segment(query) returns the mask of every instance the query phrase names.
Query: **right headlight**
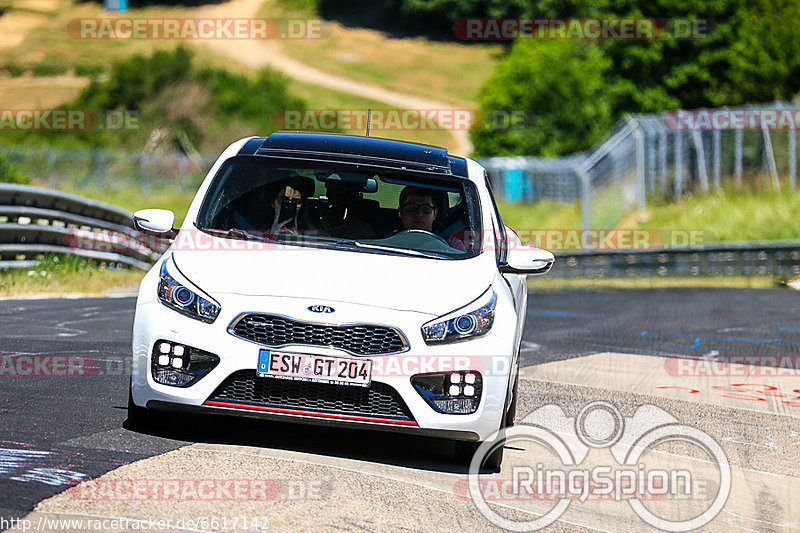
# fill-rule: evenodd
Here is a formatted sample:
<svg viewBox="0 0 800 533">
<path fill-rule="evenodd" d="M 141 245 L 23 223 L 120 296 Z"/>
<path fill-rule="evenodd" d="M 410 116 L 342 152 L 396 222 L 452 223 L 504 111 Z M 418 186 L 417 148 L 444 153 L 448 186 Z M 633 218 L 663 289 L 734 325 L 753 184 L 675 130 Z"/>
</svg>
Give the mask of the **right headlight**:
<svg viewBox="0 0 800 533">
<path fill-rule="evenodd" d="M 436 319 L 422 326 L 421 331 L 423 339 L 427 344 L 435 344 L 448 343 L 483 335 L 489 332 L 493 323 L 497 297 L 495 291 L 490 287 L 486 292 L 473 302 L 460 309 Z"/>
<path fill-rule="evenodd" d="M 209 296 L 202 293 L 198 288 L 193 286 L 178 270 L 171 254 L 161 265 L 160 278 L 157 292 L 159 301 L 164 305 L 188 317 L 208 323 L 213 323 L 217 317 L 221 309 L 220 305 Z"/>
</svg>

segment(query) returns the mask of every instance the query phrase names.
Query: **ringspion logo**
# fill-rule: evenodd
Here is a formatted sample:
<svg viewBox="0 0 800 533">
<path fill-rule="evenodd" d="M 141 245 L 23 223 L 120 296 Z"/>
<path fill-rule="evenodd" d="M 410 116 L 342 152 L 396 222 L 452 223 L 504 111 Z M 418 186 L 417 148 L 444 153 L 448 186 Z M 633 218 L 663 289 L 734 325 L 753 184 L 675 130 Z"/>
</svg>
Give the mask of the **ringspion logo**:
<svg viewBox="0 0 800 533">
<path fill-rule="evenodd" d="M 494 525 L 510 531 L 533 531 L 547 527 L 564 515 L 570 506 L 595 501 L 626 502 L 636 516 L 649 525 L 665 531 L 680 532 L 701 528 L 714 519 L 724 507 L 730 493 L 732 476 L 727 456 L 718 442 L 698 428 L 680 423 L 674 416 L 654 405 L 640 405 L 632 416 L 624 416 L 612 403 L 597 401 L 584 406 L 576 417 L 568 417 L 558 405 L 543 406 L 527 416 L 519 424 L 498 431 L 479 447 L 470 464 L 468 483 L 469 495 L 480 512 Z M 489 492 L 491 478 L 481 478 L 480 467 L 486 457 L 499 447 L 513 444 L 515 449 L 528 450 L 533 464 L 514 464 L 510 469 L 511 479 L 502 492 Z M 526 502 L 537 510 L 526 514 L 537 517 L 529 520 L 501 515 L 488 503 L 512 499 L 517 503 Z M 680 462 L 671 457 L 664 459 L 656 452 L 664 443 L 677 443 L 697 451 L 704 460 Z M 695 505 L 687 517 L 675 503 L 688 501 Z M 645 506 L 643 502 L 661 502 L 660 506 Z"/>
</svg>

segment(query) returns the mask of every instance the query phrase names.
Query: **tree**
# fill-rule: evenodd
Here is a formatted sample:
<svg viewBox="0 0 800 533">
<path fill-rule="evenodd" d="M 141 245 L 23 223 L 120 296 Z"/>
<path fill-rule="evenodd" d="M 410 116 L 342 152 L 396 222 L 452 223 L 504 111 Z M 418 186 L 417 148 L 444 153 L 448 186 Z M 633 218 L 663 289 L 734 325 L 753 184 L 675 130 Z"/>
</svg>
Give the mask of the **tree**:
<svg viewBox="0 0 800 533">
<path fill-rule="evenodd" d="M 606 92 L 606 76 L 611 64 L 597 45 L 591 42 L 567 40 L 535 41 L 529 40 L 518 40 L 508 55 L 501 60 L 479 94 L 480 108 L 484 117 L 491 117 L 496 111 L 523 112 L 527 121 L 522 128 L 504 128 L 490 122 L 470 132 L 477 155 L 502 154 L 530 154 L 552 156 L 582 150 L 599 140 L 612 124 L 611 100 Z"/>
</svg>

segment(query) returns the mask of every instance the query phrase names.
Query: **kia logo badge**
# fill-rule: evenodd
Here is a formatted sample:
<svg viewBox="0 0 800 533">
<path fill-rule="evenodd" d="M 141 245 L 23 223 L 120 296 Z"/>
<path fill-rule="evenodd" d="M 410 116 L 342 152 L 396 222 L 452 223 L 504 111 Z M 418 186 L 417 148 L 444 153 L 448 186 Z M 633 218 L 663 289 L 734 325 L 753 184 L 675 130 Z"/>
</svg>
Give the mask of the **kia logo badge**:
<svg viewBox="0 0 800 533">
<path fill-rule="evenodd" d="M 311 312 L 320 313 L 332 313 L 335 311 L 332 307 L 325 305 L 313 305 L 308 307 L 308 308 Z"/>
</svg>

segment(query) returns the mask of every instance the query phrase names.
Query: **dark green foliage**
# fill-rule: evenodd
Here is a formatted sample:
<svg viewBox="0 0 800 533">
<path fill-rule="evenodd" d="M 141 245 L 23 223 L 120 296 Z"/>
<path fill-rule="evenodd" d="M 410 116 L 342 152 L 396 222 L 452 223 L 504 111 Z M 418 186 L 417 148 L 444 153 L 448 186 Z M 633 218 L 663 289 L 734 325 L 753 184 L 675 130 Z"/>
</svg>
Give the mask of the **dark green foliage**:
<svg viewBox="0 0 800 533">
<path fill-rule="evenodd" d="M 472 133 L 478 154 L 506 153 L 553 154 L 588 148 L 601 134 L 596 128 L 618 119 L 626 113 L 662 111 L 679 107 L 690 108 L 790 100 L 800 91 L 800 34 L 793 23 L 800 18 L 800 0 L 585 0 L 381 0 L 381 11 L 390 14 L 379 21 L 392 32 L 422 33 L 439 38 L 451 31 L 452 25 L 460 18 L 517 17 L 528 18 L 583 18 L 592 17 L 660 19 L 669 24 L 676 19 L 711 22 L 709 27 L 690 38 L 677 38 L 671 35 L 649 40 L 607 40 L 588 43 L 595 51 L 576 45 L 559 45 L 550 41 L 532 40 L 509 46 L 506 59 L 501 60 L 479 97 L 484 117 L 497 109 L 525 110 L 536 114 L 530 128 L 523 130 L 482 129 Z M 352 0 L 317 0 L 322 15 L 329 18 L 367 23 L 376 16 L 362 7 L 362 22 Z"/>
<path fill-rule="evenodd" d="M 267 68 L 252 78 L 217 68 L 195 66 L 191 49 L 181 45 L 174 49 L 157 51 L 149 56 L 135 55 L 112 65 L 108 77 L 100 80 L 96 75 L 75 101 L 62 107 L 73 109 L 81 109 L 96 113 L 102 126 L 109 112 L 135 116 L 137 129 L 120 129 L 98 128 L 86 131 L 44 131 L 40 132 L 20 131 L 7 132 L 3 140 L 8 144 L 87 145 L 103 147 L 124 147 L 128 149 L 141 149 L 155 128 L 166 128 L 175 133 L 185 133 L 197 149 L 215 151 L 235 138 L 251 134 L 268 134 L 275 129 L 270 120 L 274 112 L 283 109 L 303 109 L 306 103 L 289 94 L 287 78 Z M 101 72 L 102 66 L 82 66 L 82 72 L 93 74 Z"/>
<path fill-rule="evenodd" d="M 478 155 L 491 154 L 511 155 L 520 153 L 553 156 L 581 150 L 599 139 L 612 124 L 611 108 L 605 94 L 605 77 L 611 62 L 603 56 L 599 48 L 588 42 L 561 40 L 538 42 L 521 40 L 516 43 L 512 52 L 500 61 L 479 95 L 480 107 L 486 117 L 491 117 L 494 111 L 524 111 L 525 121 L 514 128 L 505 128 L 503 124 L 488 123 L 485 127 L 472 131 L 472 138 Z"/>
<path fill-rule="evenodd" d="M 5 183 L 26 184 L 29 182 L 29 178 L 25 176 L 18 170 L 16 166 L 11 163 L 4 154 L 0 153 L 0 182 Z"/>
<path fill-rule="evenodd" d="M 33 64 L 31 70 L 34 76 L 40 77 L 44 77 L 62 75 L 68 72 L 69 68 L 65 63 L 57 59 L 47 59 L 41 62 Z"/>
<path fill-rule="evenodd" d="M 83 91 L 78 100 L 78 105 L 97 110 L 113 110 L 118 109 L 139 110 L 144 102 L 153 97 L 169 85 L 188 79 L 191 71 L 192 52 L 186 47 L 181 45 L 172 51 L 156 51 L 150 56 L 135 55 L 114 65 L 108 80 L 103 82 L 95 80 Z"/>
<path fill-rule="evenodd" d="M 74 66 L 75 75 L 82 77 L 93 77 L 98 76 L 104 72 L 104 68 L 100 65 L 88 63 L 79 63 Z"/>
</svg>

